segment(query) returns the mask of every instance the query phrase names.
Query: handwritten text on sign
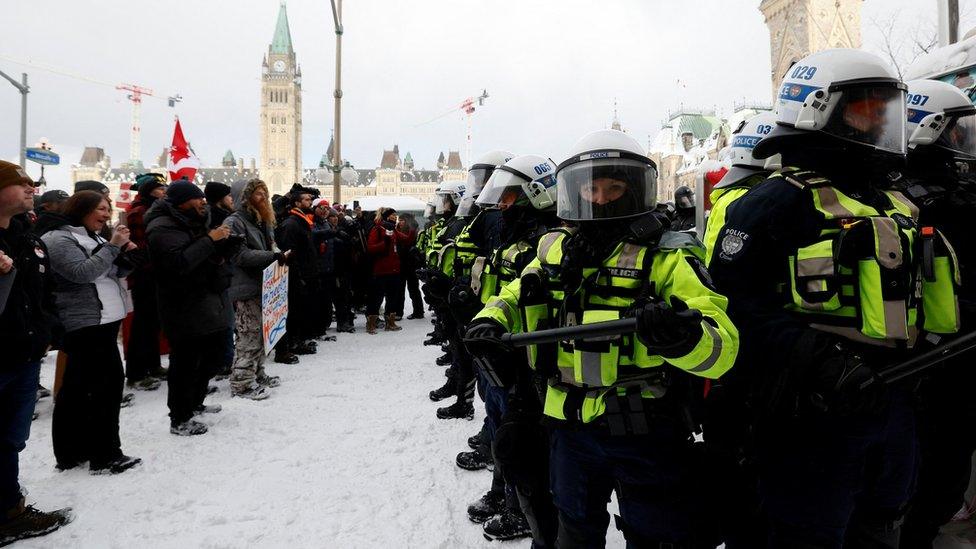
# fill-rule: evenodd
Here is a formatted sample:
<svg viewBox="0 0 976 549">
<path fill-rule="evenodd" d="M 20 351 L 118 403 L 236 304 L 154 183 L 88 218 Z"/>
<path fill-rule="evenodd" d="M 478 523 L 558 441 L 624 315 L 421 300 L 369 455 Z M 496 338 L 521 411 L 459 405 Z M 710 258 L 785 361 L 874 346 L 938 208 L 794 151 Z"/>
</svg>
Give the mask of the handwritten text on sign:
<svg viewBox="0 0 976 549">
<path fill-rule="evenodd" d="M 288 313 L 288 267 L 279 265 L 278 262 L 274 262 L 263 271 L 262 294 L 262 331 L 265 354 L 269 354 L 274 347 L 285 333 Z"/>
</svg>

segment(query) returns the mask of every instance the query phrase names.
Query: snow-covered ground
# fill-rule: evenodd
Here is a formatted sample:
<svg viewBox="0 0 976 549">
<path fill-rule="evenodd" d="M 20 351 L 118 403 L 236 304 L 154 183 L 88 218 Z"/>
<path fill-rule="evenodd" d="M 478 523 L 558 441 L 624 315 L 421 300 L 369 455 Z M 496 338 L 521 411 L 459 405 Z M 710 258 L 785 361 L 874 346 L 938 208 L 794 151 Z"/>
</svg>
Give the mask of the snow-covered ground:
<svg viewBox="0 0 976 549">
<path fill-rule="evenodd" d="M 144 459 L 143 465 L 119 476 L 91 476 L 84 470 L 57 473 L 51 449 L 51 399 L 41 400 L 26 451 L 21 454 L 22 482 L 30 492 L 28 499 L 43 509 L 71 505 L 77 514 L 76 522 L 49 536 L 23 542 L 15 547 L 129 548 L 322 547 L 512 548 L 530 546 L 529 541 L 489 542 L 466 516 L 466 507 L 490 486 L 490 473 L 462 471 L 453 464 L 455 453 L 467 450 L 466 439 L 481 427 L 482 409 L 473 421 L 436 419 L 428 391 L 442 385 L 444 368 L 433 365 L 440 348 L 421 346 L 430 322 L 404 320 L 402 332 L 367 335 L 361 323 L 356 334 L 339 334 L 338 342 L 319 343 L 320 352 L 292 366 L 269 363 L 268 373 L 282 377 L 282 384 L 268 401 L 256 402 L 230 398 L 227 381 L 217 382 L 221 390 L 207 401 L 223 405 L 222 413 L 202 417 L 212 430 L 200 437 L 182 438 L 169 434 L 164 387 L 155 392 L 136 392 L 135 406 L 122 410 L 121 431 L 124 452 Z M 607 547 L 623 547 L 623 538 L 611 525 Z M 46 360 L 41 378 L 45 386 L 51 387 L 53 360 Z M 946 540 L 938 549 L 976 548 Z"/>
<path fill-rule="evenodd" d="M 51 399 L 41 400 L 26 451 L 21 454 L 22 482 L 41 509 L 72 505 L 77 515 L 75 522 L 52 535 L 23 543 L 17 547 L 153 548 L 158 547 L 341 547 L 345 548 L 408 547 L 427 548 L 528 547 L 529 541 L 489 542 L 483 538 L 481 527 L 468 521 L 465 509 L 490 486 L 490 472 L 467 472 L 454 466 L 456 452 L 467 450 L 466 439 L 481 428 L 482 410 L 473 421 L 437 419 L 427 393 L 444 382 L 444 368 L 433 365 L 440 348 L 421 346 L 430 322 L 404 319 L 402 332 L 368 335 L 360 323 L 357 334 L 339 334 L 338 342 L 319 342 L 319 353 L 293 365 L 268 364 L 269 374 L 282 376 L 282 384 L 269 399 L 259 402 L 230 398 L 227 381 L 217 382 L 221 390 L 207 401 L 223 405 L 222 413 L 201 417 L 212 428 L 206 435 L 186 438 L 169 435 L 165 387 L 155 392 L 136 392 L 134 406 L 121 410 L 122 451 L 145 460 L 140 467 L 118 476 L 90 476 L 85 469 L 57 473 L 51 447 Z M 54 362 L 47 360 L 41 378 L 50 388 Z M 623 547 L 622 536 L 611 527 L 609 547 Z"/>
</svg>

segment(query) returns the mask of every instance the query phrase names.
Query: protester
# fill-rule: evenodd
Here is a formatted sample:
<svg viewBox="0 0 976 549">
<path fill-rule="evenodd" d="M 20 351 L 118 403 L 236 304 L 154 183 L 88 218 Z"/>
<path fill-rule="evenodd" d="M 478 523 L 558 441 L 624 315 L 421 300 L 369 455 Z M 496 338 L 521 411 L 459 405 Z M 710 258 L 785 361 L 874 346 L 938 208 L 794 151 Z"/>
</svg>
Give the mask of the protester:
<svg viewBox="0 0 976 549">
<path fill-rule="evenodd" d="M 209 228 L 214 228 L 222 225 L 225 219 L 234 212 L 235 204 L 234 200 L 231 194 L 231 187 L 225 184 L 211 181 L 205 184 L 204 192 L 207 202 L 210 208 L 210 219 Z"/>
<path fill-rule="evenodd" d="M 213 371 L 222 361 L 227 333 L 231 328 L 228 320 L 231 305 L 228 294 L 231 273 L 225 257 L 231 254 L 230 229 L 225 226 L 207 230 L 208 213 L 204 194 L 197 186 L 186 180 L 180 180 L 170 185 L 163 200 L 157 200 L 146 216 L 148 244 L 158 284 L 157 290 L 162 326 L 171 346 L 168 379 L 171 433 L 183 436 L 207 433 L 207 425 L 192 419 L 196 412 L 216 413 L 220 406 L 204 406 L 204 400 Z"/>
<path fill-rule="evenodd" d="M 317 297 L 313 300 L 316 311 L 315 317 L 315 336 L 323 336 L 332 324 L 334 317 L 334 301 L 336 290 L 335 263 L 335 251 L 337 235 L 336 224 L 329 221 L 330 216 L 338 216 L 325 199 L 316 199 L 313 203 L 314 224 L 312 229 L 313 241 L 318 257 L 318 265 L 319 279 Z"/>
<path fill-rule="evenodd" d="M 60 226 L 62 219 L 59 215 L 61 208 L 69 196 L 67 192 L 60 190 L 52 190 L 46 192 L 35 199 L 35 206 L 34 211 L 37 217 L 34 222 L 33 231 L 38 236 L 42 235 L 56 226 Z"/>
<path fill-rule="evenodd" d="M 409 236 L 407 240 L 400 242 L 397 246 L 401 264 L 401 270 L 402 278 L 410 297 L 413 312 L 406 318 L 411 319 L 424 319 L 424 304 L 416 271 L 424 265 L 423 255 L 417 248 L 417 239 L 419 232 L 419 225 L 413 214 L 405 213 L 400 216 L 398 224 L 399 230 Z M 400 298 L 397 303 L 397 319 L 402 318 L 404 313 L 404 289 L 400 287 L 399 292 Z"/>
<path fill-rule="evenodd" d="M 48 288 L 50 284 L 50 266 L 43 241 L 31 234 L 24 215 L 33 205 L 34 183 L 19 166 L 0 160 L 0 254 L 11 261 L 0 260 L 0 288 L 9 288 L 0 294 L 0 319 L 0 345 L 4 353 L 4 360 L 0 361 L 0 543 L 4 544 L 27 538 L 45 535 L 69 523 L 73 518 L 70 507 L 45 513 L 27 504 L 19 482 L 19 452 L 25 448 L 35 407 L 41 361 L 57 323 L 56 314 Z"/>
<path fill-rule="evenodd" d="M 126 225 L 130 232 L 130 241 L 138 248 L 131 253 L 140 257 L 128 279 L 133 305 L 133 314 L 126 352 L 126 373 L 127 383 L 130 387 L 141 390 L 156 390 L 160 385 L 159 378 L 165 378 L 166 372 L 161 366 L 160 353 L 160 328 L 155 275 L 148 253 L 145 218 L 147 212 L 157 200 L 165 196 L 166 190 L 165 178 L 159 174 L 150 173 L 139 176 L 136 181 L 138 188 L 137 195 L 126 211 Z"/>
<path fill-rule="evenodd" d="M 312 194 L 306 189 L 297 186 L 289 194 L 289 208 L 285 216 L 276 229 L 276 240 L 280 249 L 292 252 L 290 263 L 288 286 L 288 304 L 287 333 L 276 348 L 275 362 L 285 362 L 290 360 L 286 351 L 300 355 L 315 354 L 317 345 L 311 340 L 314 336 L 315 312 L 313 301 L 317 291 L 318 281 L 318 256 L 312 238 L 313 217 L 312 212 Z"/>
<path fill-rule="evenodd" d="M 59 317 L 65 331 L 63 349 L 68 357 L 64 377 L 55 401 L 53 421 L 53 439 L 57 468 L 62 471 L 75 468 L 87 461 L 91 472 L 118 474 L 140 463 L 141 459 L 123 455 L 119 435 L 119 416 L 124 376 L 117 341 L 121 321 L 131 309 L 124 279 L 131 268 L 123 253 L 131 246 L 128 229 L 122 224 L 114 228 L 111 240 L 107 242 L 98 235 L 111 216 L 111 205 L 107 197 L 95 191 L 78 191 L 66 203 L 63 211 L 68 223 L 45 234 L 42 239 L 47 246 L 56 285 L 55 296 Z"/>
<path fill-rule="evenodd" d="M 336 235 L 334 255 L 335 277 L 335 292 L 333 301 L 337 326 L 336 332 L 354 333 L 355 329 L 353 325 L 355 317 L 351 307 L 352 295 L 352 276 L 355 259 L 355 251 L 361 247 L 360 235 L 357 224 L 348 217 L 340 210 L 334 218 L 330 214 L 329 221 L 335 220 Z"/>
<path fill-rule="evenodd" d="M 279 376 L 268 376 L 264 370 L 265 351 L 263 346 L 262 317 L 262 292 L 263 270 L 274 261 L 286 262 L 291 254 L 277 251 L 273 236 L 275 221 L 267 186 L 260 178 L 247 181 L 236 181 L 232 187 L 232 193 L 238 206 L 236 211 L 225 220 L 224 224 L 233 234 L 243 237 L 244 243 L 232 257 L 233 275 L 229 296 L 234 302 L 235 319 L 236 351 L 230 383 L 233 396 L 257 400 L 262 400 L 270 396 L 269 387 L 277 387 L 280 383 Z"/>
<path fill-rule="evenodd" d="M 397 211 L 392 208 L 381 207 L 376 214 L 374 226 L 369 234 L 367 248 L 373 262 L 373 274 L 370 299 L 367 309 L 367 333 L 376 334 L 380 304 L 384 302 L 385 331 L 397 331 L 401 329 L 396 323 L 395 319 L 397 303 L 402 301 L 403 282 L 400 273 L 401 265 L 397 251 L 398 245 L 410 242 L 410 235 L 401 232 L 397 225 Z"/>
</svg>

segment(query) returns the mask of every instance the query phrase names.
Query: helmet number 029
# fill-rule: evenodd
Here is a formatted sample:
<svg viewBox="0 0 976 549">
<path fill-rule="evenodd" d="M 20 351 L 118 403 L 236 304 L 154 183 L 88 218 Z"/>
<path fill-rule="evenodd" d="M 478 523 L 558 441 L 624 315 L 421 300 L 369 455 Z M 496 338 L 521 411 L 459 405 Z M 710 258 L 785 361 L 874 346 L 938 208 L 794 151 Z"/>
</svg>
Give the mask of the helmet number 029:
<svg viewBox="0 0 976 549">
<path fill-rule="evenodd" d="M 807 80 L 811 80 L 817 72 L 817 67 L 813 66 L 796 66 L 793 70 L 791 74 L 791 78 L 798 79 Z"/>
</svg>

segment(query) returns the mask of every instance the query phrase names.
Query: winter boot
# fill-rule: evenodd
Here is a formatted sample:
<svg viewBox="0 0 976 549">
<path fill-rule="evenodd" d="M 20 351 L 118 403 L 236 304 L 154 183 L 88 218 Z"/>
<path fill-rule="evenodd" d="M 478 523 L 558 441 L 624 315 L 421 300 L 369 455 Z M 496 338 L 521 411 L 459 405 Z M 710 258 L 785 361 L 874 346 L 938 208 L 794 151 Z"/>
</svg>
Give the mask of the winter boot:
<svg viewBox="0 0 976 549">
<path fill-rule="evenodd" d="M 505 507 L 499 514 L 488 520 L 483 524 L 484 537 L 489 540 L 497 540 L 501 541 L 510 540 L 531 536 L 531 530 L 527 521 L 521 510 Z"/>
<path fill-rule="evenodd" d="M 459 453 L 456 457 L 456 465 L 460 468 L 467 470 L 473 471 L 485 469 L 492 463 L 492 459 L 490 455 L 486 455 L 481 451 L 476 449 L 472 451 Z"/>
<path fill-rule="evenodd" d="M 437 402 L 456 395 L 456 382 L 451 378 L 448 379 L 443 386 L 430 392 L 429 397 L 432 401 Z"/>
<path fill-rule="evenodd" d="M 366 326 L 367 333 L 373 335 L 377 333 L 377 329 L 378 315 L 368 315 L 367 318 L 367 328 Z"/>
<path fill-rule="evenodd" d="M 13 508 L 0 512 L 0 546 L 5 546 L 20 540 L 46 535 L 71 522 L 74 518 L 71 508 L 65 508 L 49 512 L 43 512 L 31 506 L 26 506 L 23 497 Z"/>
<path fill-rule="evenodd" d="M 45 398 L 50 397 L 52 394 L 50 390 L 38 384 L 37 395 L 38 400 Z"/>
<path fill-rule="evenodd" d="M 122 455 L 106 462 L 101 462 L 97 463 L 93 461 L 90 465 L 89 469 L 91 474 L 97 475 L 114 474 L 120 474 L 134 467 L 143 461 L 139 458 Z"/>
<path fill-rule="evenodd" d="M 288 364 L 297 364 L 299 360 L 298 356 L 288 351 L 276 351 L 273 361 L 277 363 Z"/>
<path fill-rule="evenodd" d="M 306 341 L 301 343 L 296 344 L 291 350 L 294 354 L 299 355 L 311 355 L 317 353 L 317 346 L 313 344 L 313 342 Z"/>
<path fill-rule="evenodd" d="M 450 365 L 453 361 L 452 354 L 448 353 L 438 357 L 435 361 L 436 365 L 441 366 L 446 366 Z"/>
<path fill-rule="evenodd" d="M 436 331 L 435 331 L 428 334 L 428 339 L 423 342 L 423 346 L 430 346 L 444 344 L 447 340 L 443 336 Z"/>
<path fill-rule="evenodd" d="M 128 381 L 127 386 L 132 389 L 144 391 L 152 391 L 156 390 L 160 387 L 161 383 L 159 379 L 152 377 L 148 377 L 134 381 Z"/>
<path fill-rule="evenodd" d="M 471 521 L 477 523 L 483 523 L 503 511 L 505 504 L 504 492 L 500 490 L 498 491 L 490 491 L 486 493 L 476 502 L 470 505 L 467 510 L 468 516 Z"/>
<path fill-rule="evenodd" d="M 182 423 L 174 425 L 171 424 L 170 432 L 175 435 L 182 436 L 192 436 L 205 434 L 208 430 L 207 426 L 204 424 L 191 419 Z"/>
<path fill-rule="evenodd" d="M 279 376 L 259 375 L 256 379 L 257 383 L 266 387 L 271 388 L 277 387 L 281 384 Z"/>
<path fill-rule="evenodd" d="M 153 377 L 160 379 L 166 379 L 168 375 L 168 368 L 159 367 L 150 371 L 149 374 L 152 378 Z"/>
<path fill-rule="evenodd" d="M 352 323 L 341 323 L 336 327 L 336 332 L 343 333 L 355 333 L 355 329 Z"/>
<path fill-rule="evenodd" d="M 203 404 L 193 411 L 194 415 L 211 414 L 221 413 L 222 408 L 219 404 L 209 405 Z"/>
<path fill-rule="evenodd" d="M 120 404 L 120 408 L 126 408 L 132 406 L 134 403 L 134 393 L 125 393 L 122 398 Z"/>
<path fill-rule="evenodd" d="M 395 314 L 391 313 L 386 315 L 386 322 L 385 331 L 398 331 L 402 329 L 401 327 L 396 324 L 397 319 Z"/>
<path fill-rule="evenodd" d="M 436 414 L 439 419 L 462 419 L 473 420 L 474 414 L 474 406 L 469 402 L 459 401 L 449 406 L 437 409 Z"/>
<path fill-rule="evenodd" d="M 414 311 L 414 312 L 406 318 L 409 319 L 423 319 L 425 314 L 421 311 Z"/>
<path fill-rule="evenodd" d="M 256 384 L 255 382 L 245 389 L 240 391 L 235 391 L 232 396 L 244 398 L 252 400 L 264 400 L 272 395 L 265 385 L 261 385 L 259 380 Z"/>
</svg>

